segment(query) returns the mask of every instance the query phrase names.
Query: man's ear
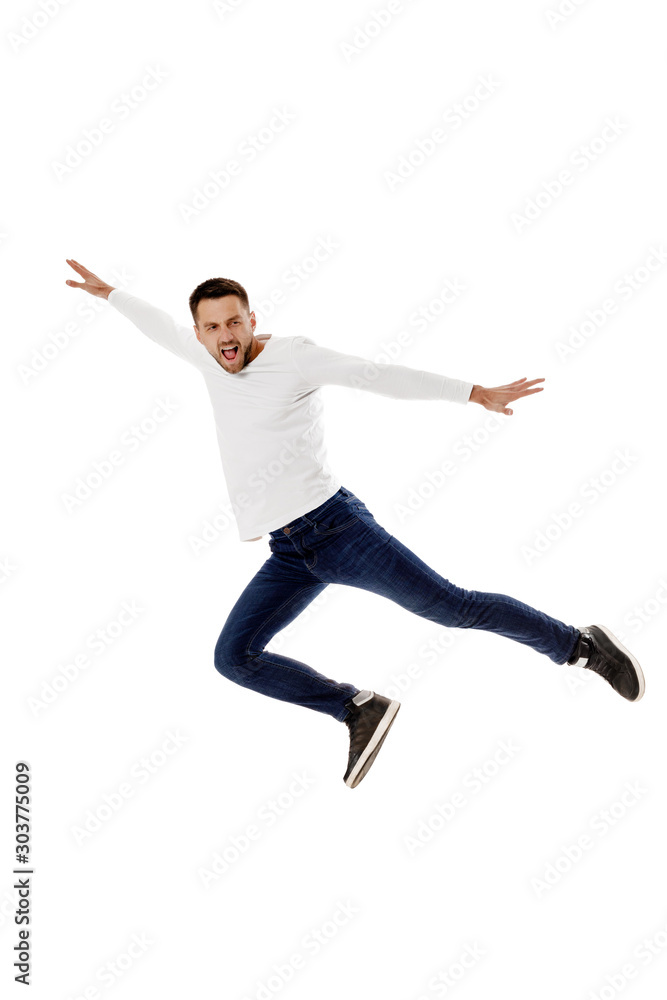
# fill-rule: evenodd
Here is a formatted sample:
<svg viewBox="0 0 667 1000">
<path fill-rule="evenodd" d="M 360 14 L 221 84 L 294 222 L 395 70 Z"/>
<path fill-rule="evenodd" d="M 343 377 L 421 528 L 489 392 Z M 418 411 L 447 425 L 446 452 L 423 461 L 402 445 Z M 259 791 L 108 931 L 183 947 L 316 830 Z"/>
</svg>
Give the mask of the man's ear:
<svg viewBox="0 0 667 1000">
<path fill-rule="evenodd" d="M 194 325 L 193 328 L 196 334 L 197 338 L 200 342 L 201 343 L 202 342 L 201 339 L 198 329 L 196 325 Z"/>
<path fill-rule="evenodd" d="M 256 326 L 256 319 L 254 311 L 253 311 L 249 313 L 251 324 L 251 325 L 253 333 L 254 333 Z"/>
</svg>

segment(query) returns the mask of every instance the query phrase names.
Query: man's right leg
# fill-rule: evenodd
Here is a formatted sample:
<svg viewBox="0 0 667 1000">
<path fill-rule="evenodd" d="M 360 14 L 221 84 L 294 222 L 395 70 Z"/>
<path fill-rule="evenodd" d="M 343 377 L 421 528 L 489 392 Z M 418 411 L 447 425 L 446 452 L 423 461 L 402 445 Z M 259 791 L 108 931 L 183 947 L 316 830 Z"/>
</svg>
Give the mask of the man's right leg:
<svg viewBox="0 0 667 1000">
<path fill-rule="evenodd" d="M 304 706 L 332 716 L 342 722 L 349 712 L 343 703 L 358 694 L 360 689 L 349 683 L 339 683 L 321 674 L 303 662 L 266 650 L 265 646 L 273 636 L 297 617 L 327 586 L 313 575 L 296 555 L 273 552 L 246 586 L 229 614 L 215 647 L 214 661 L 216 669 L 223 675 L 234 682 L 270 697 Z"/>
</svg>

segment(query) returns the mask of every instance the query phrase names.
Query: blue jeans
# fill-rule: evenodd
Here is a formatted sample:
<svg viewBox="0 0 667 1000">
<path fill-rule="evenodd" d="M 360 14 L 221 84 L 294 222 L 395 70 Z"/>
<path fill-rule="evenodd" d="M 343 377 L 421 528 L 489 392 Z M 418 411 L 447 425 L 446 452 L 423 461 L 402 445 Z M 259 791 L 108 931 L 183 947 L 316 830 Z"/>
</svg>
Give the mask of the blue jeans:
<svg viewBox="0 0 667 1000">
<path fill-rule="evenodd" d="M 352 586 L 382 595 L 422 618 L 447 627 L 483 629 L 528 645 L 561 665 L 571 657 L 580 631 L 507 595 L 462 589 L 449 582 L 378 524 L 361 500 L 342 485 L 336 494 L 314 509 L 268 535 L 271 554 L 247 585 L 230 611 L 215 648 L 215 668 L 230 680 L 268 696 L 310 708 L 343 721 L 349 712 L 343 704 L 361 689 L 326 677 L 305 663 L 264 649 L 273 636 L 297 617 L 330 583 Z"/>
</svg>

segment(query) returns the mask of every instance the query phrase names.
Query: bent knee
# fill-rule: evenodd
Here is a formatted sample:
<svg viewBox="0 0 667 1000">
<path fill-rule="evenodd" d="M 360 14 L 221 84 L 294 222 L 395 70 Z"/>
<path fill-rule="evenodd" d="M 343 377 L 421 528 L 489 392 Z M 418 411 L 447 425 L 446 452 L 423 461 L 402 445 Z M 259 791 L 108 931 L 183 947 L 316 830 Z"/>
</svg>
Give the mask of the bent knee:
<svg viewBox="0 0 667 1000">
<path fill-rule="evenodd" d="M 214 664 L 216 671 L 225 676 L 236 681 L 240 681 L 252 673 L 253 665 L 253 657 L 244 647 L 239 644 L 229 642 L 221 638 L 217 642 L 214 652 Z"/>
</svg>

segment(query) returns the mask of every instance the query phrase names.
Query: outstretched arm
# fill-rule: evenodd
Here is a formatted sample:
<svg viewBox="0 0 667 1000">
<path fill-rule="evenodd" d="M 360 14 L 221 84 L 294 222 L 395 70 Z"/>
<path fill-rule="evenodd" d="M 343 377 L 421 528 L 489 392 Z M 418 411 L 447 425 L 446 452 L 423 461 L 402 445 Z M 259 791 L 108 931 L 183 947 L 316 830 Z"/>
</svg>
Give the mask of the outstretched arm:
<svg viewBox="0 0 667 1000">
<path fill-rule="evenodd" d="M 531 388 L 538 382 L 543 382 L 543 378 L 527 381 L 523 378 L 506 385 L 490 388 L 442 375 L 397 364 L 377 363 L 362 357 L 346 354 L 318 345 L 306 337 L 298 337 L 293 340 L 292 360 L 307 385 L 316 386 L 333 384 L 366 390 L 394 398 L 434 400 L 440 399 L 461 403 L 474 402 L 494 411 L 510 415 L 514 412 L 506 405 L 523 396 L 542 391 L 542 388 Z"/>
<path fill-rule="evenodd" d="M 182 359 L 200 368 L 209 363 L 207 359 L 212 360 L 206 349 L 198 340 L 192 328 L 188 329 L 176 323 L 169 314 L 127 291 L 111 286 L 75 260 L 68 259 L 67 263 L 84 279 L 81 283 L 69 279 L 65 282 L 72 287 L 81 289 L 97 297 L 106 298 L 112 306 L 124 315 L 150 339 Z"/>
<path fill-rule="evenodd" d="M 292 361 L 306 384 L 314 387 L 331 384 L 364 390 L 398 399 L 445 400 L 467 404 L 473 388 L 473 383 L 426 371 L 392 363 L 379 363 L 360 356 L 346 354 L 318 345 L 308 338 L 302 336 L 293 338 L 292 351 Z"/>
</svg>

